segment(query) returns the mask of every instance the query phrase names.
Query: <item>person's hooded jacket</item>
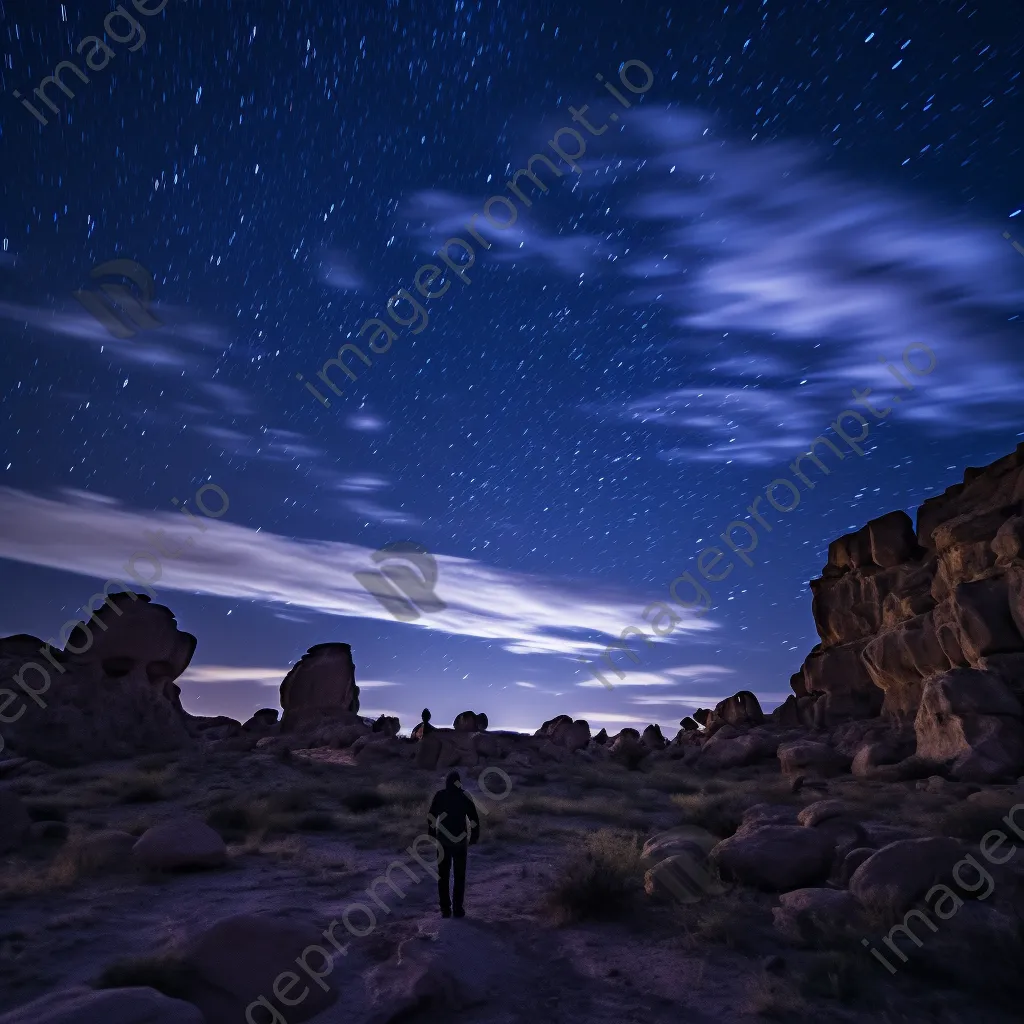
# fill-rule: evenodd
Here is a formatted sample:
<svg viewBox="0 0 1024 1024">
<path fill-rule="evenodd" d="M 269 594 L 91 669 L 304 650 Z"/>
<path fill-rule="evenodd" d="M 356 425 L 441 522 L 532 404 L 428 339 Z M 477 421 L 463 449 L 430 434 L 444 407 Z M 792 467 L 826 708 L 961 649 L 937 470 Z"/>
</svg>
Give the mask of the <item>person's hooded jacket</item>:
<svg viewBox="0 0 1024 1024">
<path fill-rule="evenodd" d="M 480 832 L 479 814 L 475 804 L 463 789 L 458 772 L 452 771 L 446 777 L 445 788 L 435 794 L 428 812 L 428 834 L 439 841 L 444 848 L 451 849 L 478 842 Z"/>
</svg>

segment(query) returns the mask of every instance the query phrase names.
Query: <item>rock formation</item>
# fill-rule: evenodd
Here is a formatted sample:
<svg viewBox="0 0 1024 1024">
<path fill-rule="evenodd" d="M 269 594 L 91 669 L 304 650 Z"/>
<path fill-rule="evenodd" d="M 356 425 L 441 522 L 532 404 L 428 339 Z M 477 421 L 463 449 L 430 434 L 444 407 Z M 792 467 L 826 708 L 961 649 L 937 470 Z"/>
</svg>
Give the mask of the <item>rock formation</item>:
<svg viewBox="0 0 1024 1024">
<path fill-rule="evenodd" d="M 117 592 L 87 621 L 72 629 L 62 652 L 50 651 L 52 662 L 41 652 L 45 645 L 37 638 L 21 635 L 0 639 L 0 674 L 6 680 L 22 680 L 39 698 L 25 698 L 24 712 L 2 726 L 6 751 L 59 765 L 74 765 L 102 759 L 180 749 L 190 743 L 189 717 L 182 709 L 176 680 L 187 667 L 195 649 L 196 637 L 178 630 L 173 613 L 166 606 L 151 604 L 147 596 Z"/>
<path fill-rule="evenodd" d="M 486 714 L 469 711 L 465 711 L 456 716 L 453 727 L 458 732 L 475 732 L 486 731 L 488 724 L 488 719 Z"/>
<path fill-rule="evenodd" d="M 430 725 L 431 713 L 429 709 L 424 708 L 421 714 L 421 722 L 414 727 L 411 734 L 412 738 L 418 740 L 422 738 L 425 733 L 433 729 L 435 726 Z"/>
<path fill-rule="evenodd" d="M 1024 731 L 1020 700 L 1024 693 L 1024 452 L 1023 445 L 985 468 L 967 468 L 963 482 L 924 502 L 918 511 L 916 531 L 905 512 L 894 511 L 831 543 L 821 578 L 811 581 L 813 616 L 821 640 L 792 680 L 795 697 L 775 719 L 788 723 L 829 727 L 851 719 L 869 719 L 881 715 L 893 725 L 914 723 L 919 757 L 952 764 L 955 776 L 980 780 L 1012 775 L 1024 768 Z"/>
<path fill-rule="evenodd" d="M 326 719 L 342 718 L 357 715 L 359 708 L 359 691 L 355 681 L 355 670 L 349 643 L 325 643 L 313 646 L 290 670 L 281 684 L 280 697 L 283 710 L 281 728 L 282 733 L 299 731 Z"/>
</svg>

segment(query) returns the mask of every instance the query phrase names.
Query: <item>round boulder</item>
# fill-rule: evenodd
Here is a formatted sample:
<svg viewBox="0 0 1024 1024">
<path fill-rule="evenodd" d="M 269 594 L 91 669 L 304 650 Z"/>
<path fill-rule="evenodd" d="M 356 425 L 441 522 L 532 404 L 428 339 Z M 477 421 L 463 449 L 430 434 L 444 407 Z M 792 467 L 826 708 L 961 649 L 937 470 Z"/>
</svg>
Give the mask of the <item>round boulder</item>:
<svg viewBox="0 0 1024 1024">
<path fill-rule="evenodd" d="M 829 838 L 815 829 L 784 825 L 767 825 L 762 827 L 743 831 L 717 845 L 712 852 L 711 859 L 723 876 L 759 889 L 782 892 L 815 885 L 825 881 L 829 874 L 834 848 Z"/>
<path fill-rule="evenodd" d="M 842 890 L 823 888 L 802 888 L 780 895 L 779 906 L 773 909 L 774 927 L 786 940 L 797 946 L 810 944 L 819 939 L 828 937 L 828 932 L 840 930 L 847 926 L 855 926 L 862 912 L 860 905 L 850 893 Z"/>
<path fill-rule="evenodd" d="M 179 870 L 222 866 L 226 859 L 226 847 L 220 835 L 198 817 L 189 815 L 149 828 L 134 844 L 132 852 L 137 862 L 148 868 L 159 870 Z"/>
<path fill-rule="evenodd" d="M 895 841 L 888 844 L 863 861 L 850 878 L 849 889 L 864 905 L 902 915 L 935 885 L 940 883 L 949 884 L 954 866 L 963 855 L 963 848 L 957 840 L 946 837 L 935 837 Z"/>
</svg>

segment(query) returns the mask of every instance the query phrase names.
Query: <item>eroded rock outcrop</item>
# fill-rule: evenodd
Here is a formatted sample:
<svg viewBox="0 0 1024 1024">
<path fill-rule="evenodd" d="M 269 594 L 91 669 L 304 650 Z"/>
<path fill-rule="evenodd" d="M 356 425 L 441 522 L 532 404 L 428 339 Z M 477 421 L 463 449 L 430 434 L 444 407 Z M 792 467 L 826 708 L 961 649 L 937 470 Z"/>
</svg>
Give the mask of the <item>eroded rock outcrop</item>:
<svg viewBox="0 0 1024 1024">
<path fill-rule="evenodd" d="M 894 727 L 914 725 L 918 758 L 945 763 L 955 777 L 985 782 L 1024 771 L 1024 723 L 1021 706 L 1024 685 L 1024 444 L 987 467 L 966 469 L 963 480 L 918 508 L 916 530 L 904 511 L 890 513 L 831 543 L 822 576 L 811 581 L 813 615 L 820 640 L 791 682 L 795 697 L 773 716 L 777 723 L 830 728 L 847 720 L 880 717 Z M 855 753 L 854 771 L 861 775 L 887 760 L 884 737 L 873 738 L 874 749 Z"/>
<path fill-rule="evenodd" d="M 282 709 L 281 732 L 291 732 L 307 728 L 326 718 L 345 718 L 357 715 L 359 710 L 359 691 L 355 681 L 355 670 L 349 643 L 326 643 L 313 646 L 290 670 L 281 684 L 280 695 Z"/>
<path fill-rule="evenodd" d="M 167 607 L 149 602 L 147 595 L 114 593 L 89 620 L 72 628 L 61 651 L 47 650 L 42 640 L 24 635 L 0 639 L 0 676 L 5 686 L 20 694 L 19 680 L 37 696 L 26 696 L 24 711 L 2 726 L 7 751 L 62 766 L 151 752 L 179 750 L 193 742 L 189 727 L 190 718 L 182 709 L 176 680 L 187 667 L 197 646 L 195 637 L 178 629 L 174 615 Z"/>
</svg>

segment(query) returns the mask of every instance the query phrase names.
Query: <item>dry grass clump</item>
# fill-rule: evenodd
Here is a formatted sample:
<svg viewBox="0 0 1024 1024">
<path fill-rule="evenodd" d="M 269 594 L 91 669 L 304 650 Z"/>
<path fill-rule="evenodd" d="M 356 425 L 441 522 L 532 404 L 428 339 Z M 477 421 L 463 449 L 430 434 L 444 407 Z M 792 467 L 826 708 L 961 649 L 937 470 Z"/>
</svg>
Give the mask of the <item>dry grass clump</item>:
<svg viewBox="0 0 1024 1024">
<path fill-rule="evenodd" d="M 0 862 L 0 899 L 20 899 L 36 897 L 51 892 L 72 887 L 79 881 L 80 875 L 76 842 L 70 840 L 63 845 L 51 860 L 28 860 L 8 858 L 6 862 Z"/>
<path fill-rule="evenodd" d="M 673 932 L 683 932 L 686 945 L 692 950 L 705 948 L 709 944 L 724 945 L 730 949 L 751 953 L 776 946 L 772 930 L 771 900 L 756 892 L 738 886 L 717 895 L 708 895 L 697 903 L 673 903 L 671 914 Z"/>
<path fill-rule="evenodd" d="M 736 832 L 747 809 L 759 803 L 788 804 L 801 804 L 807 801 L 792 793 L 789 784 L 777 776 L 734 781 L 729 783 L 714 779 L 705 783 L 701 792 L 670 795 L 670 803 L 682 812 L 682 823 L 699 826 L 722 838 L 728 838 Z"/>
<path fill-rule="evenodd" d="M 625 836 L 609 829 L 601 829 L 586 836 L 580 849 L 563 865 L 548 894 L 548 907 L 557 923 L 564 924 L 588 920 L 616 920 L 626 915 L 638 898 L 642 884 L 641 847 L 638 835 Z"/>
<path fill-rule="evenodd" d="M 748 998 L 743 1008 L 747 1013 L 754 1014 L 773 1020 L 791 1022 L 808 1020 L 810 1008 L 795 985 L 787 979 L 762 974 L 755 979 L 748 994 Z"/>
</svg>

